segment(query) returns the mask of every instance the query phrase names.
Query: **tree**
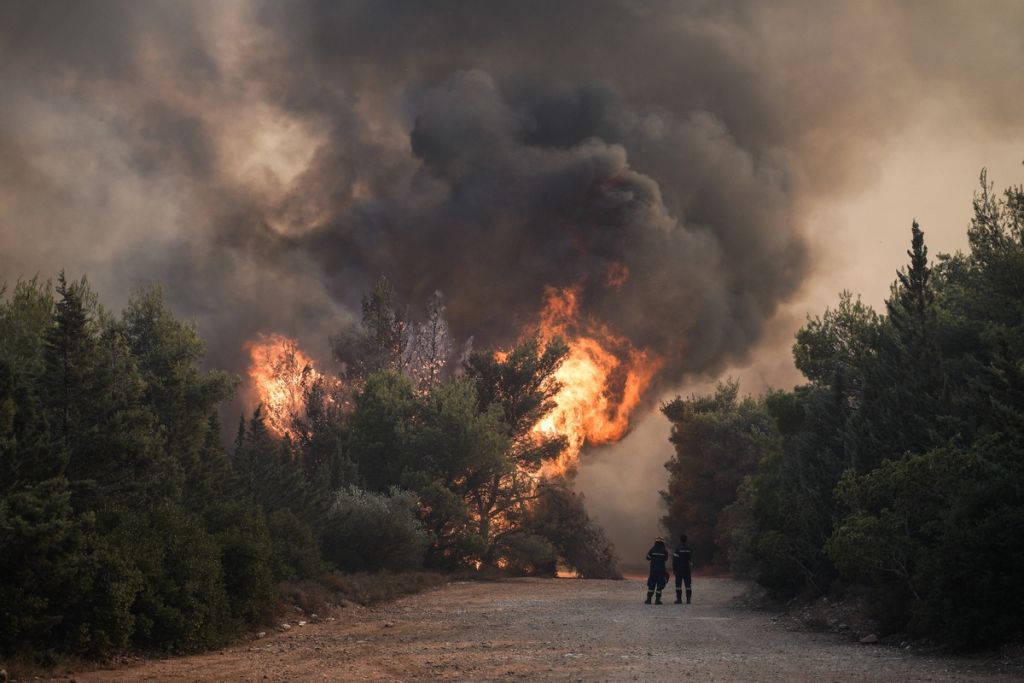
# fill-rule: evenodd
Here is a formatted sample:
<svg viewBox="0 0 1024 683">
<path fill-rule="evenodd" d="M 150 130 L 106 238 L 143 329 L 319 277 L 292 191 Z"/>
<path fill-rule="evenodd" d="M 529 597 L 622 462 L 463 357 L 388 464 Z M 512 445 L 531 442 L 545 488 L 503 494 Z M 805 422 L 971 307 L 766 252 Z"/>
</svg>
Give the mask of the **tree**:
<svg viewBox="0 0 1024 683">
<path fill-rule="evenodd" d="M 492 510 L 500 504 L 491 504 L 492 483 L 511 474 L 515 464 L 507 457 L 509 443 L 506 425 L 502 422 L 500 409 L 495 404 L 486 410 L 480 410 L 475 384 L 466 378 L 438 386 L 419 400 L 409 447 L 416 456 L 415 470 L 407 473 L 404 483 L 417 491 L 423 504 L 424 519 L 434 538 L 432 562 L 440 566 L 455 567 L 477 560 L 485 551 L 492 532 Z"/>
<path fill-rule="evenodd" d="M 851 421 L 851 451 L 858 471 L 868 471 L 886 459 L 902 457 L 909 453 L 922 453 L 952 436 L 948 387 L 939 339 L 938 317 L 923 233 L 915 221 L 912 225 L 911 249 L 907 253 L 911 260 L 907 268 L 898 272 L 886 305 L 888 316 L 877 342 L 878 361 L 871 364 L 865 380 L 858 412 Z"/>
<path fill-rule="evenodd" d="M 550 545 L 553 555 L 546 569 L 548 574 L 555 574 L 555 558 L 559 558 L 576 570 L 581 578 L 592 579 L 611 579 L 622 578 L 617 568 L 618 559 L 613 546 L 601 527 L 592 520 L 585 510 L 583 495 L 572 490 L 570 482 L 562 478 L 543 480 L 538 487 L 536 498 L 530 510 L 529 520 L 524 526 L 525 531 L 545 540 Z M 518 548 L 511 547 L 508 554 L 513 556 Z"/>
<path fill-rule="evenodd" d="M 566 447 L 565 437 L 540 438 L 530 430 L 555 407 L 554 397 L 562 387 L 554 376 L 568 354 L 568 347 L 561 339 L 555 338 L 542 346 L 537 338 L 531 338 L 519 344 L 507 353 L 472 352 L 465 363 L 465 373 L 475 384 L 481 409 L 486 410 L 495 405 L 501 409 L 503 420 L 508 427 L 511 440 L 510 454 L 520 468 L 529 471 L 537 471 L 544 460 L 554 458 Z"/>
<path fill-rule="evenodd" d="M 821 317 L 808 318 L 806 325 L 797 332 L 793 351 L 794 363 L 809 381 L 816 385 L 839 393 L 851 409 L 856 407 L 863 390 L 865 374 L 876 356 L 883 321 L 875 311 L 861 302 L 859 297 L 855 300 L 850 292 L 842 291 L 836 308 L 827 310 Z"/>
<path fill-rule="evenodd" d="M 261 408 L 257 407 L 247 424 L 243 419 L 240 423 L 232 463 L 241 499 L 256 503 L 266 516 L 280 509 L 288 509 L 312 529 L 321 523 L 328 504 L 326 491 L 306 478 L 294 456 L 294 449 L 289 438 L 278 441 L 271 436 L 263 420 Z"/>
<path fill-rule="evenodd" d="M 136 624 L 130 609 L 143 583 L 140 574 L 94 534 L 92 517 L 76 515 L 71 505 L 71 493 L 66 479 L 57 477 L 24 486 L 0 498 L 0 573 L 5 579 L 0 585 L 0 654 L 8 657 L 16 654 L 33 655 L 49 662 L 54 653 L 67 652 L 91 656 L 102 656 L 126 646 Z"/>
<path fill-rule="evenodd" d="M 869 585 L 877 614 L 889 631 L 909 630 L 916 635 L 936 635 L 963 648 L 999 642 L 1017 635 L 1021 626 L 1024 591 L 1019 582 L 1019 570 L 1024 564 L 1024 553 L 1016 539 L 1024 517 L 1024 473 L 1017 449 L 988 438 L 965 450 L 948 446 L 887 463 L 865 476 L 845 475 L 836 493 L 849 512 L 825 546 L 846 580 Z"/>
<path fill-rule="evenodd" d="M 222 487 L 227 471 L 226 456 L 217 443 L 219 436 L 218 405 L 233 392 L 237 382 L 222 372 L 203 372 L 198 368 L 205 350 L 194 326 L 179 322 L 167 308 L 160 288 L 155 286 L 140 291 L 131 298 L 118 326 L 130 354 L 136 363 L 142 389 L 138 400 L 152 407 L 164 438 L 163 448 L 176 460 L 186 479 L 184 490 L 194 507 L 204 502 L 197 494 L 204 491 L 208 494 Z"/>
<path fill-rule="evenodd" d="M 305 411 L 293 423 L 293 432 L 307 478 L 330 491 L 355 483 L 357 479 L 356 467 L 346 451 L 347 433 L 345 409 L 347 398 L 336 383 L 328 383 L 324 377 L 317 377 L 309 385 L 304 395 Z"/>
<path fill-rule="evenodd" d="M 466 375 L 475 385 L 480 410 L 498 409 L 507 431 L 509 447 L 506 451 L 507 468 L 503 471 L 496 471 L 474 497 L 474 514 L 480 519 L 480 534 L 488 548 L 487 561 L 492 562 L 495 537 L 507 532 L 526 515 L 526 505 L 533 492 L 535 482 L 531 474 L 537 472 L 544 460 L 556 457 L 566 447 L 565 437 L 542 438 L 531 430 L 555 406 L 553 398 L 561 387 L 554 376 L 568 352 L 568 347 L 557 337 L 541 347 L 539 339 L 527 339 L 505 354 L 473 352 L 464 364 Z M 503 528 L 494 528 L 498 522 Z"/>
<path fill-rule="evenodd" d="M 164 437 L 152 408 L 144 399 L 145 385 L 124 335 L 97 303 L 96 297 L 85 280 L 69 283 L 62 273 L 58 281 L 54 321 L 47 334 L 44 354 L 47 368 L 42 393 L 48 419 L 57 429 L 53 444 L 75 493 L 74 504 L 80 509 L 95 509 L 100 506 L 178 497 L 183 475 L 166 451 Z"/>
<path fill-rule="evenodd" d="M 455 346 L 446 320 L 444 316 L 445 308 L 441 292 L 435 291 L 427 305 L 425 321 L 412 326 L 413 333 L 409 345 L 409 360 L 406 365 L 418 391 L 427 393 L 443 380 L 451 362 Z"/>
<path fill-rule="evenodd" d="M 22 384 L 36 384 L 47 369 L 45 352 L 48 333 L 53 323 L 55 305 L 52 287 L 49 282 L 41 283 L 34 277 L 30 280 L 17 282 L 8 299 L 0 304 L 0 338 L 3 342 L 0 346 L 0 358 L 12 369 L 17 368 Z M 0 284 L 0 300 L 4 297 L 7 285 Z"/>
<path fill-rule="evenodd" d="M 762 453 L 765 441 L 774 433 L 771 421 L 763 406 L 752 398 L 738 399 L 738 383 L 731 381 L 719 385 L 713 396 L 678 398 L 662 406 L 662 411 L 672 423 L 671 440 L 677 453 L 665 466 L 670 472 L 668 490 L 663 495 L 668 505 L 668 514 L 662 521 L 674 536 L 686 532 L 690 537 L 697 561 L 706 564 L 724 564 L 716 538 L 720 512 L 736 499 L 737 488 L 745 476 L 752 473 Z"/>
<path fill-rule="evenodd" d="M 361 484 L 372 491 L 382 492 L 401 483 L 408 468 L 413 468 L 409 429 L 416 407 L 416 399 L 412 384 L 407 378 L 394 371 L 388 370 L 369 375 L 354 400 L 354 409 L 349 421 L 346 451 L 356 467 Z"/>
<path fill-rule="evenodd" d="M 405 372 L 408 363 L 409 327 L 406 313 L 398 309 L 394 302 L 394 291 L 389 281 L 383 276 L 376 281 L 373 289 L 362 298 L 362 316 L 360 328 L 347 331 L 333 338 L 332 345 L 336 359 L 342 364 L 342 374 L 346 379 L 356 383 L 364 381 L 372 374 L 386 371 Z"/>
<path fill-rule="evenodd" d="M 809 587 L 819 594 L 826 592 L 835 576 L 835 570 L 822 548 L 832 532 L 837 514 L 832 492 L 843 471 L 849 466 L 845 448 L 845 426 L 850 414 L 850 407 L 843 394 L 830 388 L 811 385 L 798 387 L 793 392 L 771 391 L 763 398 L 764 409 L 771 417 L 777 435 L 762 441 L 762 452 L 755 472 L 743 480 L 737 492 L 737 500 L 723 511 L 719 523 L 720 539 L 728 548 L 730 565 L 737 573 L 754 578 L 778 598 L 791 597 Z"/>
</svg>

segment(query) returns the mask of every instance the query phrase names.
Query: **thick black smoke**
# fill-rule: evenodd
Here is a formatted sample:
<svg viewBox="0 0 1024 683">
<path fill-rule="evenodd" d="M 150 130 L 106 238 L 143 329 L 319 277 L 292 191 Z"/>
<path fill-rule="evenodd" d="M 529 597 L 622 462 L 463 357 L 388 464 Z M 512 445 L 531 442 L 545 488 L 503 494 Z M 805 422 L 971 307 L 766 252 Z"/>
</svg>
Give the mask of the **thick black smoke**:
<svg viewBox="0 0 1024 683">
<path fill-rule="evenodd" d="M 809 196 L 844 191 L 876 148 L 911 116 L 914 95 L 926 88 L 949 90 L 998 126 L 1012 119 L 1021 85 L 1020 44 L 1007 13 L 1021 15 L 1021 6 L 906 5 L 813 3 L 573 1 L 561 2 L 97 2 L 9 2 L 0 7 L 0 274 L 8 280 L 65 269 L 88 274 L 105 298 L 119 304 L 140 283 L 162 282 L 176 311 L 197 320 L 217 366 L 243 370 L 242 343 L 262 330 L 289 333 L 324 358 L 328 335 L 349 324 L 361 293 L 378 274 L 387 274 L 413 304 L 440 288 L 446 295 L 455 332 L 489 343 L 507 343 L 536 315 L 546 286 L 581 286 L 585 312 L 668 360 L 662 381 L 714 370 L 747 354 L 780 304 L 797 291 L 813 262 L 803 218 Z M 972 48 L 959 63 L 942 48 L 947 39 Z M 624 266 L 630 275 L 618 288 L 606 281 Z"/>
</svg>

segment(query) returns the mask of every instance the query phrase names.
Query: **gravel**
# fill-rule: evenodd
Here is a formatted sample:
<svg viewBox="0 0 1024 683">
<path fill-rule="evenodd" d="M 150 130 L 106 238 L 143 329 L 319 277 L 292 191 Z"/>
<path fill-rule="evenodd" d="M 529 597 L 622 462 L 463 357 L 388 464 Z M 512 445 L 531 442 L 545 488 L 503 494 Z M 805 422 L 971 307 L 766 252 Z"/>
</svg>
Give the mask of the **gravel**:
<svg viewBox="0 0 1024 683">
<path fill-rule="evenodd" d="M 519 579 L 500 582 L 459 582 L 382 606 L 363 610 L 339 609 L 333 621 L 325 621 L 239 644 L 215 653 L 164 660 L 146 660 L 116 669 L 73 674 L 77 681 L 279 681 L 284 680 L 409 681 L 432 680 L 471 681 L 646 681 L 653 680 L 736 681 L 922 681 L 1023 680 L 1021 668 L 994 660 L 922 656 L 893 647 L 862 644 L 846 635 L 802 631 L 770 614 L 738 606 L 734 599 L 744 591 L 743 584 L 725 578 L 696 578 L 693 605 L 675 605 L 670 587 L 666 605 L 644 605 L 645 587 L 640 580 L 590 581 L 567 579 Z"/>
</svg>

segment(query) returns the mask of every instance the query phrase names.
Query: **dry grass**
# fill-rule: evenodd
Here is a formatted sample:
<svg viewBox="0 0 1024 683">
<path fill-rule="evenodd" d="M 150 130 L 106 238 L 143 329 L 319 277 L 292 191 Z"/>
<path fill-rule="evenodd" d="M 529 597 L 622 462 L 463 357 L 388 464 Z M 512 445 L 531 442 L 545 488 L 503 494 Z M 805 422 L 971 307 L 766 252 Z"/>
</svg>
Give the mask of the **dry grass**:
<svg viewBox="0 0 1024 683">
<path fill-rule="evenodd" d="M 336 572 L 324 575 L 315 580 L 280 583 L 278 589 L 279 599 L 278 614 L 295 610 L 296 606 L 307 614 L 328 614 L 338 607 L 350 603 L 367 606 L 396 599 L 402 596 L 421 592 L 447 583 L 449 576 L 430 572 L 415 572 L 395 573 L 383 571 L 382 572 L 345 574 Z"/>
</svg>

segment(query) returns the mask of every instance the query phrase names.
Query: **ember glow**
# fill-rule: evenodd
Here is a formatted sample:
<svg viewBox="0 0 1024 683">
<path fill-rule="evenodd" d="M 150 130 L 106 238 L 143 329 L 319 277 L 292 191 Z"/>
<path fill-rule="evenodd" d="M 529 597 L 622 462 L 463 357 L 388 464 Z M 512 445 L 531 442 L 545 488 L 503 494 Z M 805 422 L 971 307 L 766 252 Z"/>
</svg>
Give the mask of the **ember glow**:
<svg viewBox="0 0 1024 683">
<path fill-rule="evenodd" d="M 579 308 L 579 291 L 574 288 L 557 289 L 549 288 L 546 294 L 546 304 L 541 314 L 540 333 L 543 342 L 559 336 L 569 345 L 569 353 L 554 377 L 562 386 L 554 399 L 556 407 L 534 427 L 534 433 L 546 437 L 564 435 L 568 440 L 568 446 L 558 459 L 545 465 L 541 473 L 549 476 L 564 473 L 576 465 L 581 451 L 585 446 L 610 443 L 620 440 L 629 429 L 631 415 L 662 363 L 661 359 L 646 351 L 634 347 L 626 338 L 616 335 L 605 326 L 581 315 Z"/>
<path fill-rule="evenodd" d="M 263 407 L 264 422 L 269 429 L 278 436 L 283 436 L 290 431 L 295 418 L 304 414 L 306 393 L 314 381 L 325 376 L 314 369 L 314 361 L 299 349 L 296 340 L 279 334 L 259 335 L 258 340 L 248 342 L 246 346 L 251 358 L 249 373 L 258 401 Z"/>
</svg>

